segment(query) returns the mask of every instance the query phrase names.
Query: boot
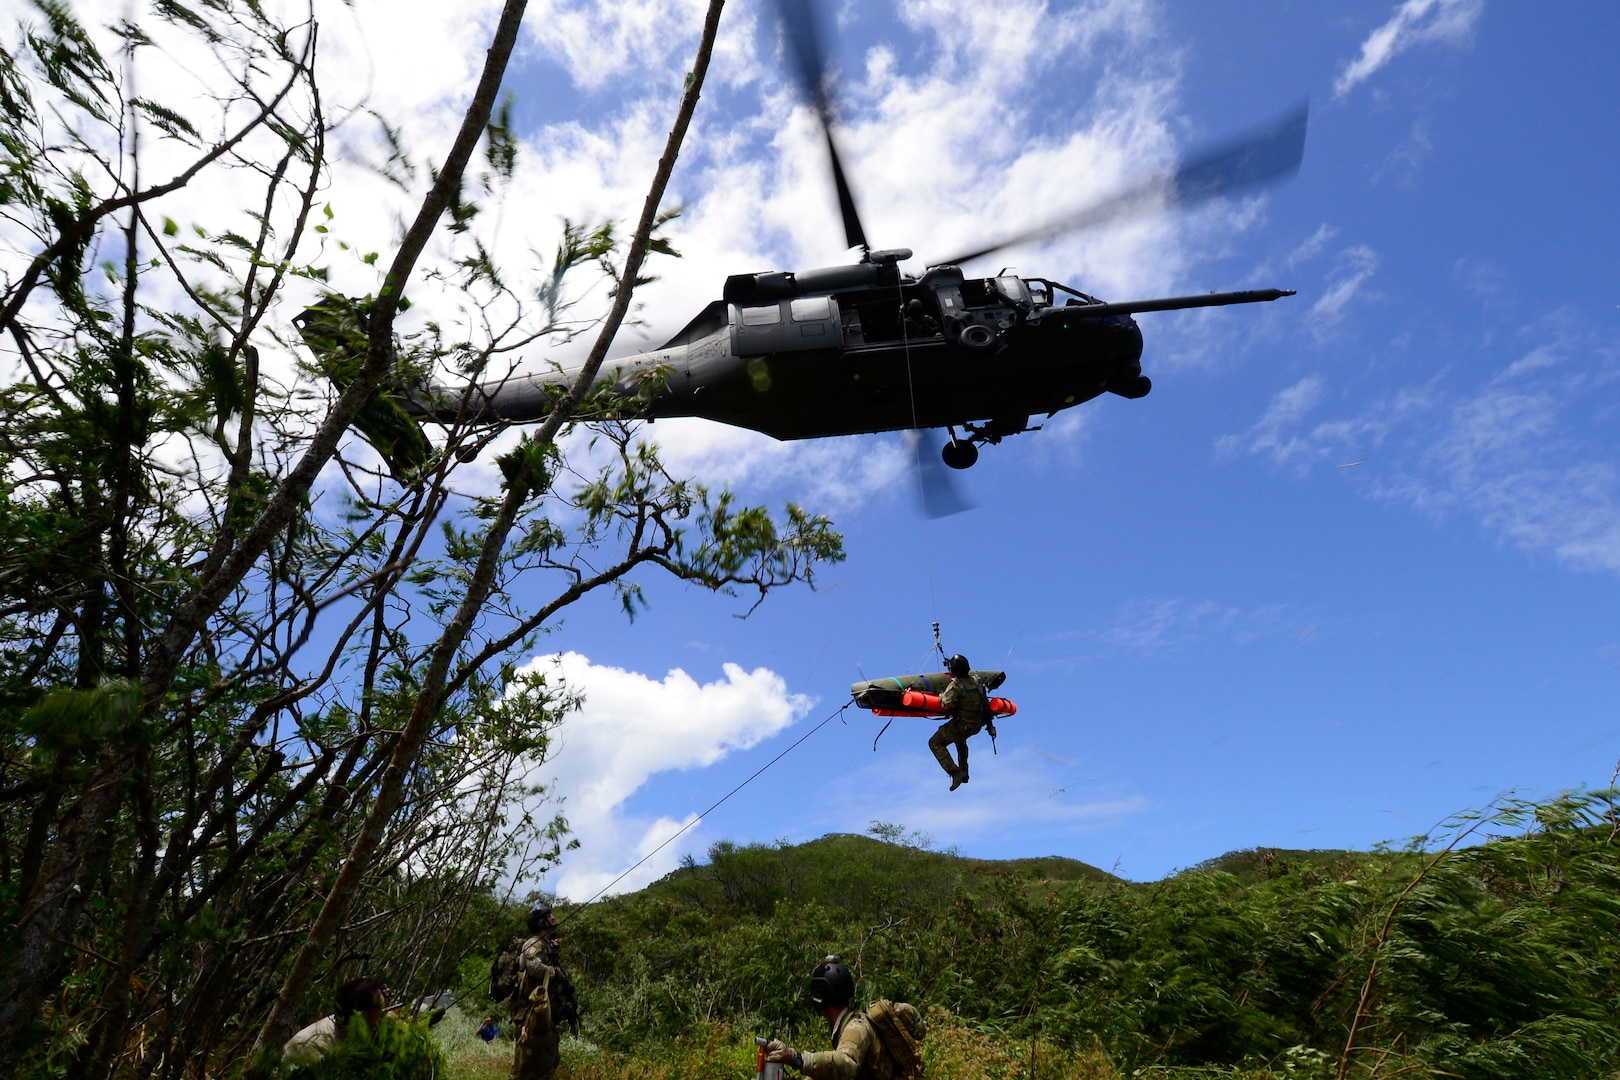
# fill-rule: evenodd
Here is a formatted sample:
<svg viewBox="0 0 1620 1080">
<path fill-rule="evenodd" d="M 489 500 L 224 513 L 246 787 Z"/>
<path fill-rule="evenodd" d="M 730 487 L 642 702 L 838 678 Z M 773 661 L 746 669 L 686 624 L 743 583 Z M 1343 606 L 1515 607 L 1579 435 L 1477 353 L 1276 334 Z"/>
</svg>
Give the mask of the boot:
<svg viewBox="0 0 1620 1080">
<path fill-rule="evenodd" d="M 951 773 L 952 782 L 949 790 L 954 791 L 964 783 L 967 778 L 964 772 L 958 770 Z"/>
<path fill-rule="evenodd" d="M 959 771 L 960 783 L 965 784 L 970 781 L 968 767 L 964 764 Z"/>
</svg>

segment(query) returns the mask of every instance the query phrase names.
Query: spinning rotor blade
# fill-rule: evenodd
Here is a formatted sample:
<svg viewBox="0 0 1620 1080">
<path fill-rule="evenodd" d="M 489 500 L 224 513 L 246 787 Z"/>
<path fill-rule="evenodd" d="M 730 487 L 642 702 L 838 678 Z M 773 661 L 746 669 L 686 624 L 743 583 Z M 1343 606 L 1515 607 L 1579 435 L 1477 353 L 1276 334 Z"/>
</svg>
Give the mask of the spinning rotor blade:
<svg viewBox="0 0 1620 1080">
<path fill-rule="evenodd" d="M 826 65 L 819 29 L 810 0 L 777 0 L 777 5 L 794 63 L 793 68 L 800 85 L 814 105 L 826 141 L 846 235 L 847 247 L 870 250 L 843 168 L 833 135 L 831 107 L 826 88 Z"/>
<path fill-rule="evenodd" d="M 1172 206 L 1188 206 L 1251 187 L 1291 178 L 1301 165 L 1307 125 L 1308 103 L 1303 102 L 1265 129 L 1212 149 L 1180 166 L 1172 174 L 1130 187 L 1102 201 L 1047 224 L 933 264 L 959 264 L 1019 244 L 1044 239 Z"/>
<path fill-rule="evenodd" d="M 952 472 L 945 467 L 941 458 L 942 441 L 936 429 L 922 429 L 905 432 L 916 459 L 919 505 L 924 518 L 935 519 L 950 516 L 973 509 L 976 505 L 963 494 Z"/>
</svg>

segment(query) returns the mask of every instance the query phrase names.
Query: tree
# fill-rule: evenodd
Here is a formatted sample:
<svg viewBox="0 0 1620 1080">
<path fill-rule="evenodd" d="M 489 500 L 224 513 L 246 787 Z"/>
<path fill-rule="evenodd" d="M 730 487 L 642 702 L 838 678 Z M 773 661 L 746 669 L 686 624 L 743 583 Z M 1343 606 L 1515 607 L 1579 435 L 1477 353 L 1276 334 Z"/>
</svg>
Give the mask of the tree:
<svg viewBox="0 0 1620 1080">
<path fill-rule="evenodd" d="M 316 19 L 282 25 L 257 5 L 155 3 L 153 16 L 113 26 L 119 64 L 63 4 L 37 0 L 31 23 L 0 61 L 0 209 L 8 242 L 0 315 L 9 369 L 0 396 L 0 875 L 0 1070 L 26 1075 L 177 1075 L 258 1054 L 262 1070 L 321 981 L 368 956 L 397 956 L 426 988 L 457 969 L 459 927 L 496 882 L 555 857 L 567 829 L 561 817 L 505 824 L 529 792 L 520 779 L 572 702 L 570 689 L 516 676 L 515 666 L 568 606 L 605 589 L 634 613 L 640 573 L 664 572 L 718 591 L 745 588 L 761 597 L 842 556 L 829 522 L 790 506 L 779 517 L 669 473 L 595 376 L 658 240 L 663 194 L 702 86 L 722 3 L 712 0 L 669 139 L 633 234 L 622 242 L 610 224 L 569 228 L 533 281 L 493 262 L 478 235 L 478 199 L 497 196 L 518 152 L 499 93 L 525 4 L 504 2 L 477 86 L 444 159 L 416 172 L 402 137 L 385 126 L 394 173 L 416 202 L 388 256 L 364 254 L 379 270 L 371 296 L 326 299 L 326 348 L 294 368 L 291 309 L 296 288 L 325 281 L 341 221 L 322 192 L 331 175 Z M 588 327 L 569 306 L 575 278 L 595 266 L 613 282 L 581 377 L 558 394 L 548 420 L 497 457 L 499 484 L 468 496 L 456 482 L 501 433 L 469 422 L 423 434 L 390 397 L 429 371 L 455 371 L 465 392 L 516 352 Z M 135 77 L 172 58 L 205 55 L 226 75 L 216 98 L 163 101 L 135 93 Z M 221 176 L 255 196 L 231 222 L 180 224 L 174 198 Z M 409 285 L 430 280 L 452 287 L 459 301 L 404 337 L 395 328 Z M 423 263 L 434 235 L 457 245 L 453 263 Z M 591 435 L 592 465 L 569 459 L 566 435 Z"/>
</svg>

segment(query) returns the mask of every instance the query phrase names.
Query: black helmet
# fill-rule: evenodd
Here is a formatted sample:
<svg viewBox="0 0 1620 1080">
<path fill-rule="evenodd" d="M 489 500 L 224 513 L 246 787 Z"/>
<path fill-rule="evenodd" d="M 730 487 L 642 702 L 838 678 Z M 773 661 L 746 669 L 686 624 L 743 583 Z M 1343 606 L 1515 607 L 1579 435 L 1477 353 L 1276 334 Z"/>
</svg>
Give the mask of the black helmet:
<svg viewBox="0 0 1620 1080">
<path fill-rule="evenodd" d="M 818 1010 L 829 1006 L 846 1006 L 854 996 L 854 980 L 847 966 L 835 955 L 828 955 L 812 972 L 810 979 L 810 1000 Z"/>
<path fill-rule="evenodd" d="M 950 674 L 957 677 L 969 675 L 972 667 L 966 657 L 959 653 L 948 658 L 947 665 Z"/>
<path fill-rule="evenodd" d="M 554 925 L 552 910 L 549 906 L 543 905 L 532 910 L 527 917 L 527 925 L 531 934 L 538 934 L 549 925 Z"/>
</svg>

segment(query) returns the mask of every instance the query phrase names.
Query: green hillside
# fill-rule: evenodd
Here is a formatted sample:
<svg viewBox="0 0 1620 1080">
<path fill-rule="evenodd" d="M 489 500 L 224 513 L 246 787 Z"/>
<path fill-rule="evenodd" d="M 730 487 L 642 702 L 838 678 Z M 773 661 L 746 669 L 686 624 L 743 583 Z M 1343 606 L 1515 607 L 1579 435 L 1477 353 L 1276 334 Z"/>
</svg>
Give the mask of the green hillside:
<svg viewBox="0 0 1620 1080">
<path fill-rule="evenodd" d="M 1472 1077 L 1609 1077 L 1620 1064 L 1620 853 L 1613 810 L 1593 795 L 1509 808 L 1482 822 L 1455 848 L 1369 852 L 1256 850 L 1230 853 L 1161 881 L 1135 884 L 1061 856 L 997 862 L 929 850 L 890 825 L 876 828 L 886 839 L 836 834 L 801 845 L 721 845 L 645 889 L 566 914 L 563 946 L 584 1005 L 586 1040 L 606 1052 L 695 1044 L 721 1030 L 778 1035 L 813 1046 L 821 1036 L 802 1000 L 806 973 L 823 953 L 838 952 L 856 972 L 860 998 L 898 997 L 921 1005 L 957 1035 L 1033 1056 L 1037 1045 L 1068 1060 L 1103 1060 L 1109 1069 L 1263 1069 L 1279 1075 L 1452 1075 Z"/>
</svg>

